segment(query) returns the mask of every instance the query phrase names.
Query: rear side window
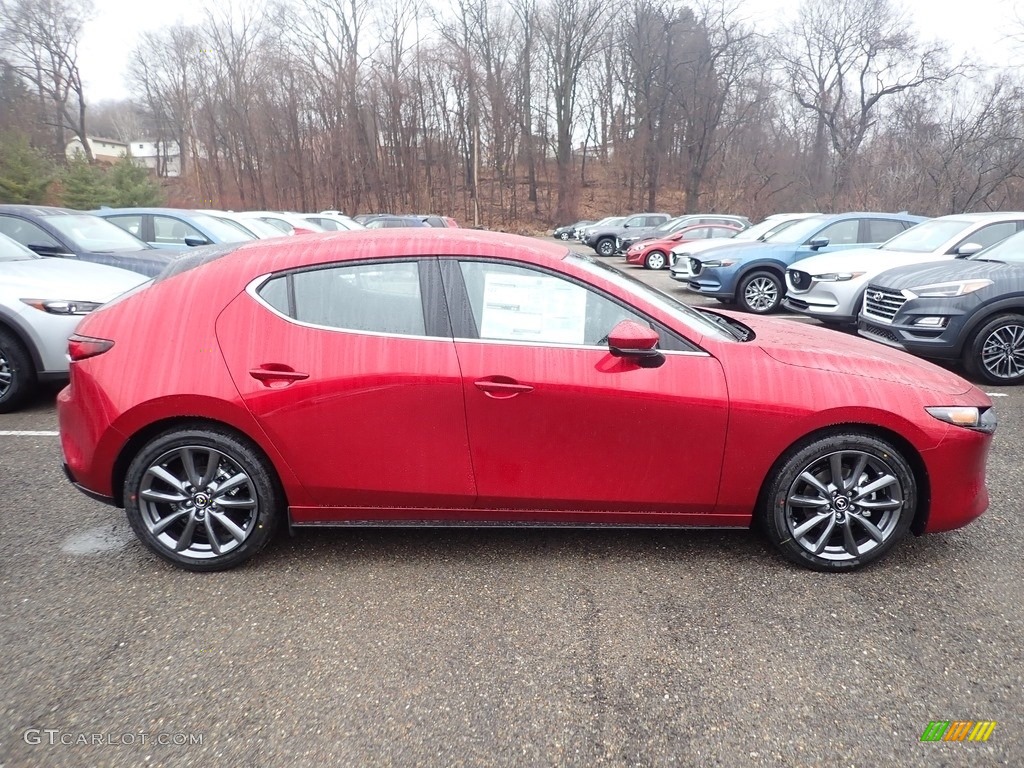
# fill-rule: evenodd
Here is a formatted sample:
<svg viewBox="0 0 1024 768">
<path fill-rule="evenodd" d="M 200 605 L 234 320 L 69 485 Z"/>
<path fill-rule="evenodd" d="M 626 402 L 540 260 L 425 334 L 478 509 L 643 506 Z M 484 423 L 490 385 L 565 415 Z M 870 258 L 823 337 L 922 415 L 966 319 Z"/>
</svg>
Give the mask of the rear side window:
<svg viewBox="0 0 1024 768">
<path fill-rule="evenodd" d="M 416 262 L 400 262 L 337 266 L 294 273 L 269 280 L 258 291 L 259 296 L 276 310 L 302 323 L 345 330 L 420 336 L 426 335 L 418 266 Z M 289 280 L 292 294 L 289 300 Z"/>
<path fill-rule="evenodd" d="M 873 219 L 867 221 L 868 227 L 868 242 L 877 243 L 881 243 L 890 239 L 903 232 L 908 226 L 905 222 L 897 220 Z"/>
</svg>

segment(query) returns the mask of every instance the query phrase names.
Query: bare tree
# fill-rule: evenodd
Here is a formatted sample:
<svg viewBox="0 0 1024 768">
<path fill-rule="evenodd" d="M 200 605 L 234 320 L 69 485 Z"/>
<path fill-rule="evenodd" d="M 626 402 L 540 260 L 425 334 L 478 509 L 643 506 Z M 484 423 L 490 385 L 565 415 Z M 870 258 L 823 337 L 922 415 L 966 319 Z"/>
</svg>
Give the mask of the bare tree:
<svg viewBox="0 0 1024 768">
<path fill-rule="evenodd" d="M 53 131 L 53 146 L 56 157 L 64 157 L 66 132 L 70 130 L 81 140 L 87 161 L 92 162 L 92 155 L 86 133 L 86 105 L 78 59 L 78 48 L 83 26 L 92 11 L 91 0 L 0 0 L 0 13 L 6 20 L 0 28 L 0 36 L 7 50 L 6 56 L 16 72 L 33 85 L 45 113 L 51 115 L 49 122 Z"/>
<path fill-rule="evenodd" d="M 812 157 L 812 179 L 814 188 L 822 193 L 830 158 L 832 162 L 832 198 L 848 189 L 854 162 L 885 101 L 896 94 L 932 83 L 947 81 L 962 71 L 962 67 L 948 66 L 946 46 L 939 44 L 921 44 L 912 33 L 908 12 L 900 9 L 890 0 L 803 0 L 789 32 L 778 41 L 777 53 L 785 74 L 787 87 L 797 104 L 815 117 Z"/>
</svg>

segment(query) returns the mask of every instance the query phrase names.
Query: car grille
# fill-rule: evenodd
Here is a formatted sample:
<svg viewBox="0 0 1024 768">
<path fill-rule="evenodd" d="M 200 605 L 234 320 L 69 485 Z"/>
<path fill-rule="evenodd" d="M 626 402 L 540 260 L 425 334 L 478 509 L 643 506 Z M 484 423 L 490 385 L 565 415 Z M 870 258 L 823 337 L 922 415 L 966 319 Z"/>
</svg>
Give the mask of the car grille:
<svg viewBox="0 0 1024 768">
<path fill-rule="evenodd" d="M 702 269 L 702 262 L 695 258 L 689 258 L 689 266 L 691 275 L 696 276 L 700 274 Z"/>
<path fill-rule="evenodd" d="M 805 290 L 809 288 L 811 283 L 811 276 L 809 273 L 798 270 L 788 270 L 787 275 L 794 289 L 799 290 Z"/>
<path fill-rule="evenodd" d="M 902 346 L 899 338 L 894 332 L 887 328 L 868 323 L 862 321 L 859 325 L 859 329 L 863 335 L 874 338 L 881 341 Z"/>
<path fill-rule="evenodd" d="M 863 310 L 865 315 L 878 318 L 887 321 L 892 321 L 907 299 L 903 294 L 897 291 L 869 286 L 865 294 Z"/>
</svg>

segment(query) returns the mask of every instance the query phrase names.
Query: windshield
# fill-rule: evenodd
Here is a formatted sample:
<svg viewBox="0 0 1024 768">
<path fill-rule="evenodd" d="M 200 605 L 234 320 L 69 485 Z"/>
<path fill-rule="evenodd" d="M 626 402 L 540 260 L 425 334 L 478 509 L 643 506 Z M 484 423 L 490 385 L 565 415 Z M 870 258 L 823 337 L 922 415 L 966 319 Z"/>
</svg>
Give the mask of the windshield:
<svg viewBox="0 0 1024 768">
<path fill-rule="evenodd" d="M 771 239 L 773 243 L 788 244 L 801 244 L 831 221 L 830 217 L 816 216 L 806 219 L 798 220 Z"/>
<path fill-rule="evenodd" d="M 1024 264 L 1024 232 L 1017 233 L 970 257 L 971 260 L 986 261 L 998 261 L 1010 264 Z"/>
<path fill-rule="evenodd" d="M 880 247 L 885 250 L 894 250 L 919 253 L 930 253 L 939 250 L 946 242 L 962 233 L 965 229 L 971 226 L 971 222 L 962 220 L 950 219 L 937 219 L 919 224 L 892 238 Z"/>
<path fill-rule="evenodd" d="M 148 250 L 149 246 L 124 230 L 100 217 L 84 214 L 63 214 L 48 216 L 45 221 L 60 232 L 77 250 L 96 252 L 122 252 Z"/>
<path fill-rule="evenodd" d="M 671 219 L 655 228 L 651 234 L 656 238 L 659 236 L 667 236 L 673 234 L 678 230 L 680 225 L 693 217 L 685 215 Z"/>
<path fill-rule="evenodd" d="M 781 221 L 773 219 L 769 219 L 752 226 L 735 234 L 732 239 L 743 241 L 754 241 L 762 239 L 766 240 L 772 239 L 781 232 L 802 219 L 789 219 Z"/>
<path fill-rule="evenodd" d="M 603 226 L 612 226 L 617 225 L 625 220 L 625 217 L 618 217 L 612 216 L 606 218 L 599 221 L 595 224 L 590 226 L 596 227 Z"/>
<path fill-rule="evenodd" d="M 656 306 L 695 332 L 721 340 L 736 341 L 735 337 L 718 325 L 670 295 L 654 288 L 639 280 L 589 256 L 570 252 L 565 259 L 593 274 L 602 277 L 628 293 Z"/>
<path fill-rule="evenodd" d="M 26 247 L 5 235 L 0 234 L 0 262 L 28 260 L 39 258 L 35 253 Z"/>
<path fill-rule="evenodd" d="M 206 230 L 220 241 L 225 243 L 246 242 L 255 239 L 253 234 L 243 229 L 241 225 L 205 214 L 197 213 L 192 216 L 195 223 Z"/>
<path fill-rule="evenodd" d="M 223 217 L 216 217 L 223 221 L 229 222 L 238 226 L 244 227 L 246 231 L 251 232 L 259 238 L 267 239 L 281 236 L 282 232 L 275 227 L 259 219 L 247 219 L 242 222 L 238 222 L 232 219 Z"/>
</svg>

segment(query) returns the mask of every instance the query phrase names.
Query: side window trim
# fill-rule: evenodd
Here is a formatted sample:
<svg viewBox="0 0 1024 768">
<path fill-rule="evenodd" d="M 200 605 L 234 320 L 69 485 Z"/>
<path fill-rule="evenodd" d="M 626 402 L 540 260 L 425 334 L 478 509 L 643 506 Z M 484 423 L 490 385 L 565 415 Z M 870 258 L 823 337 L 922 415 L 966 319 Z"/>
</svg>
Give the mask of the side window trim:
<svg viewBox="0 0 1024 768">
<path fill-rule="evenodd" d="M 534 264 L 518 262 L 513 260 L 467 256 L 443 256 L 439 258 L 440 272 L 444 282 L 445 294 L 450 311 L 452 333 L 455 339 L 509 345 L 524 344 L 565 348 L 588 349 L 603 348 L 590 345 L 561 344 L 538 342 L 520 342 L 505 340 L 491 340 L 481 339 L 472 310 L 468 292 L 459 263 L 465 261 L 504 265 L 532 270 L 573 283 L 645 319 L 661 337 L 659 347 L 662 351 L 706 354 L 706 351 L 638 308 L 624 302 L 618 298 L 572 276 Z"/>
</svg>

